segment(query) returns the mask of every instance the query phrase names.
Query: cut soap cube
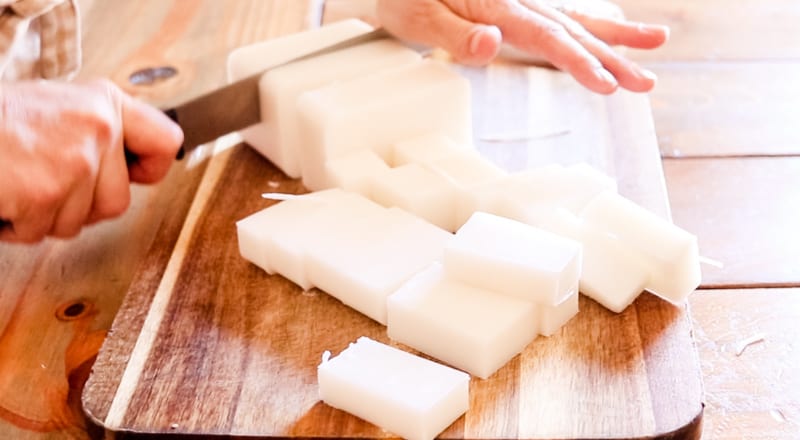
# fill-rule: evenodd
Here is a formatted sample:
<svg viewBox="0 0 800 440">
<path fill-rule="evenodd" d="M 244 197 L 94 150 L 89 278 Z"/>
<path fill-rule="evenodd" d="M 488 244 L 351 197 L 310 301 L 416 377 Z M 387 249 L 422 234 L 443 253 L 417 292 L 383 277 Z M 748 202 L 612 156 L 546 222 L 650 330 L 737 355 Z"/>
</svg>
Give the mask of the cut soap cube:
<svg viewBox="0 0 800 440">
<path fill-rule="evenodd" d="M 404 438 L 412 440 L 432 440 L 469 409 L 469 375 L 367 338 L 361 337 L 337 356 L 328 360 L 324 358 L 318 368 L 319 398 L 329 405 L 348 412 Z"/>
<path fill-rule="evenodd" d="M 581 271 L 581 246 L 578 242 L 517 221 L 477 211 L 458 231 L 446 248 L 443 264 L 449 277 L 467 284 L 542 304 L 557 305 L 576 291 Z"/>
<path fill-rule="evenodd" d="M 329 161 L 326 165 L 326 172 L 330 178 L 330 181 L 333 186 L 348 191 L 358 193 L 368 198 L 373 198 L 373 189 L 375 182 L 380 182 L 384 180 L 386 174 L 390 171 L 390 167 L 376 154 L 370 150 L 362 150 L 343 157 Z"/>
<path fill-rule="evenodd" d="M 296 178 L 301 176 L 301 137 L 298 131 L 297 99 L 302 93 L 322 86 L 352 79 L 362 75 L 375 73 L 385 69 L 393 68 L 421 62 L 421 55 L 396 41 L 385 39 L 296 62 L 270 70 L 264 74 L 259 84 L 262 118 L 275 125 L 274 136 L 269 144 L 275 147 L 269 149 L 267 157 L 288 175 Z"/>
<path fill-rule="evenodd" d="M 604 192 L 592 200 L 581 215 L 587 223 L 616 237 L 626 246 L 640 255 L 649 269 L 649 279 L 645 289 L 673 303 L 680 303 L 699 286 L 701 279 L 697 238 L 684 230 L 631 201 L 615 193 Z"/>
<path fill-rule="evenodd" d="M 478 152 L 469 144 L 459 144 L 455 142 L 447 136 L 439 132 L 435 132 L 409 139 L 405 139 L 395 143 L 392 147 L 392 157 L 391 166 L 396 167 L 412 163 L 425 164 L 457 154 L 466 152 L 478 156 Z"/>
<path fill-rule="evenodd" d="M 410 164 L 392 169 L 385 173 L 375 176 L 380 178 L 371 182 L 371 198 L 385 207 L 399 207 L 432 223 L 448 231 L 455 231 L 455 202 L 457 189 L 450 180 L 417 164 Z"/>
<path fill-rule="evenodd" d="M 297 57 L 335 43 L 370 31 L 373 27 L 357 19 L 350 19 L 337 22 L 311 30 L 287 35 L 242 47 L 236 49 L 229 54 L 227 62 L 228 81 L 233 82 L 263 71 Z M 276 158 L 280 152 L 276 136 L 277 130 L 275 124 L 269 121 L 262 122 L 239 132 L 244 140 L 267 158 Z M 273 161 L 277 165 L 283 169 L 280 164 Z M 293 177 L 300 176 L 289 174 Z"/>
<path fill-rule="evenodd" d="M 436 260 L 440 260 L 445 245 L 452 238 L 451 234 L 400 209 L 380 209 L 382 214 L 368 218 L 343 206 L 340 211 L 343 221 L 340 227 L 328 229 L 325 235 L 317 238 L 307 257 L 307 271 L 309 279 L 313 284 L 349 306 L 384 325 L 387 321 L 386 298 L 407 280 Z"/>
<path fill-rule="evenodd" d="M 312 191 L 331 187 L 331 182 L 325 171 L 326 162 L 353 152 L 366 149 L 373 150 L 386 161 L 391 161 L 391 147 L 394 143 L 435 131 L 440 131 L 458 143 L 469 143 L 471 139 L 470 85 L 468 81 L 443 64 L 432 60 L 425 60 L 416 64 L 388 70 L 331 85 L 302 94 L 298 100 L 298 111 L 300 115 L 300 133 L 304 137 L 301 144 L 303 184 Z"/>
<path fill-rule="evenodd" d="M 429 268 L 417 274 L 388 298 L 388 334 L 390 338 L 414 348 L 428 355 L 482 378 L 487 378 L 525 348 L 536 336 L 539 328 L 536 305 L 531 302 L 446 279 L 442 265 L 434 262 Z"/>
</svg>

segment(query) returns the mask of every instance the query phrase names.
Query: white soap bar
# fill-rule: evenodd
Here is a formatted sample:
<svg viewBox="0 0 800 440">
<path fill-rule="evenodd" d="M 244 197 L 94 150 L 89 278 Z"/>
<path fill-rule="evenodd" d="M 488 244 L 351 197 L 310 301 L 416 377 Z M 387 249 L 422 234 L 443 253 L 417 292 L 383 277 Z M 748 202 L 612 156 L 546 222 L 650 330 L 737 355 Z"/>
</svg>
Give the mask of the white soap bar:
<svg viewBox="0 0 800 440">
<path fill-rule="evenodd" d="M 323 236 L 317 238 L 307 257 L 307 271 L 309 279 L 314 285 L 356 310 L 384 325 L 387 321 L 386 298 L 407 280 L 436 260 L 440 260 L 446 243 L 452 238 L 451 234 L 400 209 L 386 209 L 381 207 L 381 215 L 367 218 L 343 206 L 339 208 L 343 219 L 350 219 L 348 224 L 343 224 L 336 228 L 326 227 Z"/>
<path fill-rule="evenodd" d="M 315 57 L 276 68 L 265 73 L 259 84 L 262 117 L 275 125 L 274 137 L 269 144 L 273 146 L 266 156 L 288 175 L 297 178 L 301 175 L 301 137 L 298 131 L 297 99 L 302 93 L 329 84 L 352 79 L 362 75 L 378 72 L 382 70 L 421 62 L 421 56 L 416 52 L 393 40 L 380 40 L 343 50 Z"/>
<path fill-rule="evenodd" d="M 382 207 L 358 195 L 349 193 L 336 189 L 301 196 L 278 203 L 237 222 L 237 229 L 240 251 L 243 257 L 270 273 L 278 273 L 306 290 L 311 289 L 314 285 L 307 275 L 307 258 L 309 250 L 314 248 L 318 242 L 328 235 L 352 225 L 358 221 L 365 221 L 384 212 Z"/>
<path fill-rule="evenodd" d="M 408 139 L 402 140 L 393 144 L 391 149 L 392 153 L 392 157 L 391 166 L 396 167 L 412 163 L 421 164 L 427 164 L 460 153 L 468 153 L 474 155 L 478 155 L 478 153 L 471 144 L 459 144 L 455 142 L 447 136 L 439 132 L 435 132 Z"/>
<path fill-rule="evenodd" d="M 471 137 L 470 82 L 443 64 L 430 59 L 412 65 L 384 71 L 335 84 L 304 93 L 298 98 L 298 110 L 300 117 L 300 132 L 303 138 L 299 145 L 303 159 L 301 166 L 304 186 L 312 190 L 324 189 L 332 185 L 324 170 L 326 162 L 353 152 L 367 149 L 375 151 L 384 160 L 390 161 L 391 147 L 394 143 L 435 131 L 440 131 L 458 143 L 470 143 Z"/>
<path fill-rule="evenodd" d="M 537 322 L 539 323 L 538 334 L 545 336 L 551 336 L 557 332 L 571 319 L 579 312 L 579 294 L 576 288 L 574 293 L 565 298 L 561 303 L 552 306 L 540 304 L 536 305 Z"/>
<path fill-rule="evenodd" d="M 446 279 L 444 271 L 440 263 L 434 263 L 427 269 L 417 274 L 388 298 L 388 334 L 390 338 L 414 348 L 426 354 L 481 378 L 487 378 L 525 348 L 536 337 L 539 327 L 536 305 L 531 302 Z"/>
<path fill-rule="evenodd" d="M 367 338 L 361 337 L 336 357 L 329 359 L 324 358 L 318 369 L 319 398 L 329 405 L 352 414 L 406 439 L 415 440 L 432 440 L 469 409 L 469 375 Z"/>
<path fill-rule="evenodd" d="M 326 172 L 330 179 L 331 184 L 335 187 L 348 191 L 358 193 L 368 198 L 373 198 L 373 187 L 375 182 L 384 181 L 386 174 L 390 171 L 390 167 L 377 154 L 370 150 L 362 150 L 337 159 L 329 161 L 326 165 Z"/>
<path fill-rule="evenodd" d="M 514 220 L 477 211 L 458 231 L 445 249 L 443 264 L 449 277 L 473 286 L 513 296 L 540 304 L 555 305 L 577 292 L 581 269 L 581 246 L 578 242 Z"/>
<path fill-rule="evenodd" d="M 424 164 L 428 168 L 437 173 L 443 175 L 461 187 L 466 188 L 470 188 L 476 185 L 505 176 L 507 173 L 484 157 L 465 150 L 457 152 L 449 156 L 437 159 Z"/>
<path fill-rule="evenodd" d="M 581 214 L 584 220 L 594 227 L 606 231 L 619 239 L 623 244 L 636 252 L 643 258 L 650 270 L 646 289 L 659 296 L 673 303 L 680 303 L 699 286 L 701 279 L 697 238 L 679 227 L 616 193 L 604 192 L 593 199 Z"/>
<path fill-rule="evenodd" d="M 428 221 L 448 231 L 455 231 L 455 204 L 457 188 L 450 180 L 417 164 L 408 164 L 390 170 L 374 177 L 380 177 L 371 182 L 371 193 L 372 199 L 384 206 L 401 208 Z"/>
<path fill-rule="evenodd" d="M 287 35 L 238 48 L 230 53 L 227 60 L 227 75 L 230 83 L 265 70 L 295 58 L 303 54 L 312 52 L 334 43 L 371 31 L 371 26 L 357 19 L 350 19 L 333 23 L 325 26 L 302 32 Z M 244 141 L 268 158 L 275 157 L 279 146 L 276 142 L 276 126 L 268 120 L 239 132 Z"/>
<path fill-rule="evenodd" d="M 571 212 L 562 209 L 557 211 L 557 215 L 551 223 L 543 226 L 551 231 L 581 242 L 583 246 L 582 272 L 580 282 L 580 291 L 613 312 L 620 313 L 637 298 L 644 289 L 650 277 L 648 268 L 639 254 L 635 252 L 618 239 L 607 232 L 587 224 Z"/>
</svg>

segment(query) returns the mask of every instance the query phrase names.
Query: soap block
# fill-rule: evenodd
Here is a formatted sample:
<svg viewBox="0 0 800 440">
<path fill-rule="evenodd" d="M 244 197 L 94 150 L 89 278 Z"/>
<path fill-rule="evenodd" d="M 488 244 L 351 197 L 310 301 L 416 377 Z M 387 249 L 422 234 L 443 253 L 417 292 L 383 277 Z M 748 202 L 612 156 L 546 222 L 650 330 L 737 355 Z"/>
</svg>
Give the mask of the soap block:
<svg viewBox="0 0 800 440">
<path fill-rule="evenodd" d="M 350 413 L 397 435 L 410 440 L 432 440 L 469 409 L 469 376 L 464 373 L 367 338 L 362 336 L 334 358 L 326 359 L 331 354 L 327 352 L 318 368 L 319 398 L 330 406 Z"/>
<path fill-rule="evenodd" d="M 369 32 L 374 29 L 369 24 L 357 19 L 347 19 L 316 28 L 286 35 L 237 48 L 230 53 L 227 60 L 227 70 L 229 82 L 233 82 L 266 70 L 270 68 L 344 40 Z"/>
<path fill-rule="evenodd" d="M 616 181 L 588 164 L 579 163 L 566 167 L 555 164 L 516 173 L 510 175 L 508 189 L 498 199 L 498 214 L 533 225 L 540 226 L 549 221 L 555 209 L 564 208 L 578 215 L 597 195 L 607 191 L 616 192 Z"/>
<path fill-rule="evenodd" d="M 701 279 L 697 238 L 693 235 L 620 195 L 610 192 L 604 192 L 592 200 L 582 212 L 582 216 L 587 223 L 616 237 L 626 246 L 635 251 L 648 264 L 650 277 L 646 286 L 647 290 L 673 303 L 681 303 L 699 286 Z"/>
<path fill-rule="evenodd" d="M 649 269 L 640 256 L 617 238 L 602 230 L 587 223 L 570 212 L 562 209 L 550 224 L 543 226 L 549 230 L 581 242 L 583 246 L 582 274 L 580 280 L 580 291 L 613 312 L 620 313 L 639 296 L 649 281 Z"/>
<path fill-rule="evenodd" d="M 371 26 L 357 19 L 350 19 L 337 22 L 314 29 L 267 40 L 238 48 L 230 53 L 227 60 L 227 76 L 230 83 L 258 73 L 288 61 L 304 54 L 309 53 L 340 41 L 366 33 L 372 30 Z M 277 142 L 277 127 L 274 121 L 266 119 L 260 123 L 240 131 L 243 140 L 261 154 L 270 159 L 277 158 L 281 151 Z M 292 172 L 291 177 L 299 177 L 299 174 Z M 281 165 L 272 161 L 282 169 Z"/>
<path fill-rule="evenodd" d="M 297 101 L 302 140 L 299 145 L 303 159 L 301 166 L 304 186 L 312 190 L 324 189 L 330 183 L 324 165 L 330 160 L 361 150 L 372 150 L 387 162 L 391 161 L 391 147 L 394 143 L 438 130 L 458 143 L 469 143 L 471 139 L 470 83 L 445 65 L 433 60 L 424 60 L 419 63 L 383 71 L 330 85 L 302 94 Z"/>
<path fill-rule="evenodd" d="M 456 201 L 456 224 L 460 227 L 467 222 L 470 217 L 476 212 L 484 212 L 509 218 L 506 199 L 509 192 L 513 192 L 520 185 L 506 176 L 500 178 L 480 183 L 470 187 L 468 191 L 460 191 L 457 196 Z"/>
<path fill-rule="evenodd" d="M 389 38 L 322 55 L 275 68 L 265 73 L 259 83 L 261 110 L 262 117 L 275 125 L 274 137 L 269 144 L 276 146 L 270 152 L 268 158 L 290 176 L 296 178 L 301 176 L 301 160 L 303 160 L 297 113 L 297 98 L 303 93 L 326 85 L 348 80 L 384 70 L 420 62 L 422 58 L 419 54 L 400 43 Z"/>
<path fill-rule="evenodd" d="M 309 250 L 315 248 L 318 242 L 330 234 L 335 234 L 337 230 L 353 225 L 356 221 L 367 221 L 373 217 L 384 212 L 383 208 L 363 197 L 336 189 L 309 194 L 275 204 L 237 222 L 237 231 L 240 250 L 242 256 L 270 273 L 278 273 L 296 284 L 306 291 L 315 285 L 307 275 L 307 258 Z"/>
<path fill-rule="evenodd" d="M 383 180 L 385 175 L 390 171 L 390 167 L 376 154 L 370 150 L 362 150 L 337 159 L 329 161 L 326 165 L 326 173 L 330 178 L 330 185 L 345 190 L 361 194 L 369 198 L 373 198 L 372 189 L 375 183 Z"/>
<path fill-rule="evenodd" d="M 448 279 L 441 264 L 435 263 L 413 277 L 388 298 L 388 323 L 387 330 L 389 337 L 455 367 L 485 379 L 523 350 L 536 337 L 539 328 L 536 305 L 532 302 L 501 294 Z"/>
<path fill-rule="evenodd" d="M 415 274 L 435 261 L 440 260 L 446 243 L 452 238 L 451 234 L 400 209 L 382 209 L 381 215 L 363 219 L 356 212 L 346 215 L 347 208 L 343 207 L 343 217 L 351 219 L 350 223 L 334 229 L 328 228 L 327 233 L 317 239 L 307 258 L 307 270 L 309 278 L 314 285 L 356 310 L 384 325 L 387 321 L 386 298 Z"/>
<path fill-rule="evenodd" d="M 313 237 L 306 232 L 312 228 L 316 213 L 320 208 L 320 204 L 302 198 L 277 203 L 236 222 L 237 234 L 240 253 L 244 258 L 271 274 L 278 273 L 306 290 L 313 287 L 305 273 L 305 251 Z"/>
<path fill-rule="evenodd" d="M 458 189 L 450 180 L 417 164 L 408 164 L 390 170 L 372 182 L 371 195 L 374 200 L 384 206 L 390 207 L 395 206 L 401 208 L 426 220 L 448 231 L 455 231 L 455 202 Z"/>
<path fill-rule="evenodd" d="M 537 304 L 537 320 L 539 324 L 538 333 L 544 336 L 551 336 L 557 332 L 571 319 L 579 312 L 579 299 L 578 286 L 576 285 L 570 290 L 573 292 L 563 299 L 561 303 L 554 305 Z"/>
<path fill-rule="evenodd" d="M 477 211 L 457 232 L 445 249 L 443 264 L 449 277 L 473 286 L 513 296 L 540 304 L 556 305 L 575 292 L 581 273 L 581 246 L 578 242 L 514 220 Z"/>
<path fill-rule="evenodd" d="M 427 164 L 461 153 L 466 153 L 478 156 L 478 152 L 469 144 L 459 144 L 455 142 L 447 136 L 439 132 L 435 132 L 408 139 L 402 140 L 393 144 L 391 149 L 392 153 L 392 157 L 391 166 L 396 167 L 412 163 L 421 164 Z"/>
<path fill-rule="evenodd" d="M 437 173 L 445 176 L 460 187 L 467 189 L 479 184 L 497 179 L 506 175 L 507 173 L 484 157 L 466 150 L 457 152 L 447 157 L 436 159 L 425 164 L 426 167 Z"/>
</svg>

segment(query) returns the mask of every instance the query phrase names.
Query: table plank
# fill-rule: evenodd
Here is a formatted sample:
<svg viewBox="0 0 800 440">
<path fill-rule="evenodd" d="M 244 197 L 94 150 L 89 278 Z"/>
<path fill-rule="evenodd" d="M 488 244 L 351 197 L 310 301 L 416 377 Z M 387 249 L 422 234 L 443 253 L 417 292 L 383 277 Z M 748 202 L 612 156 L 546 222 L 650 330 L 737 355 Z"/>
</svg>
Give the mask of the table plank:
<svg viewBox="0 0 800 440">
<path fill-rule="evenodd" d="M 698 291 L 690 300 L 697 344 L 705 379 L 706 408 L 703 425 L 703 438 L 708 440 L 727 439 L 734 435 L 738 438 L 794 438 L 800 430 L 800 379 L 795 372 L 800 362 L 800 351 L 796 342 L 797 324 L 800 320 L 800 289 L 746 289 L 748 290 Z"/>
<path fill-rule="evenodd" d="M 630 55 L 640 61 L 665 61 L 796 60 L 800 59 L 800 47 L 796 42 L 796 18 L 800 13 L 800 3 L 793 0 L 738 0 L 734 6 L 727 0 L 678 0 L 667 2 L 656 0 L 615 0 L 630 19 L 669 25 L 671 29 L 670 39 L 666 45 L 654 51 L 631 50 Z"/>
<path fill-rule="evenodd" d="M 670 202 L 674 210 L 674 219 L 677 224 L 698 236 L 701 255 L 720 262 L 722 266 L 704 265 L 702 286 L 718 288 L 800 286 L 800 234 L 797 227 L 797 220 L 800 216 L 800 194 L 793 189 L 800 187 L 800 157 L 784 158 L 744 158 L 680 159 L 664 160 L 664 166 L 670 189 Z"/>
<path fill-rule="evenodd" d="M 653 111 L 657 126 L 658 139 L 661 152 L 664 157 L 782 155 L 800 155 L 800 129 L 796 110 L 800 105 L 800 62 L 763 62 L 757 63 L 735 62 L 719 63 L 695 62 L 691 63 L 662 63 L 648 64 L 659 76 L 659 83 L 652 93 Z"/>
<path fill-rule="evenodd" d="M 383 327 L 319 291 L 306 293 L 279 276 L 269 276 L 239 257 L 234 222 L 272 203 L 258 197 L 266 190 L 293 193 L 305 191 L 298 181 L 287 178 L 249 148 L 240 144 L 213 159 L 175 248 L 152 248 L 157 257 L 149 259 L 123 305 L 84 392 L 84 407 L 94 421 L 119 437 L 166 433 L 249 436 L 306 437 L 387 437 L 380 429 L 317 401 L 316 368 L 323 350 L 339 351 L 362 334 L 391 344 Z M 583 298 L 581 313 L 554 337 L 537 339 L 518 357 L 487 380 L 472 379 L 471 410 L 443 433 L 443 438 L 592 438 L 597 436 L 631 438 L 673 435 L 692 437 L 698 434 L 702 403 L 699 368 L 686 310 L 646 294 L 618 316 Z M 669 216 L 664 182 L 647 96 L 622 93 L 605 98 L 586 91 L 562 73 L 508 63 L 481 69 L 454 66 L 473 86 L 475 139 L 482 154 L 510 171 L 548 163 L 586 161 L 616 176 L 625 195 L 663 216 Z"/>
</svg>

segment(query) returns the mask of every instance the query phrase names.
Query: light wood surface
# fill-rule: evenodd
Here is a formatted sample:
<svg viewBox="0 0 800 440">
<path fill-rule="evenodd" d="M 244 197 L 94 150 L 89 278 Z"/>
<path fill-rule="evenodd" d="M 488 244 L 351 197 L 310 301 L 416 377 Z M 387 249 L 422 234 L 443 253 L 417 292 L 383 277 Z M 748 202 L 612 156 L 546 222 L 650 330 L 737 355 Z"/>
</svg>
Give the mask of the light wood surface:
<svg viewBox="0 0 800 440">
<path fill-rule="evenodd" d="M 683 156 L 721 156 L 699 163 L 693 160 L 666 158 L 664 164 L 674 218 L 707 243 L 722 243 L 719 249 L 703 245 L 705 255 L 728 262 L 726 271 L 704 266 L 706 280 L 726 284 L 729 276 L 746 287 L 764 282 L 762 260 L 773 261 L 784 269 L 769 268 L 768 274 L 792 275 L 793 246 L 778 239 L 781 230 L 795 235 L 794 175 L 796 167 L 791 158 L 770 160 L 766 170 L 786 179 L 765 178 L 760 158 L 740 158 L 735 166 L 725 164 L 725 155 L 796 154 L 796 114 L 798 54 L 793 29 L 800 15 L 793 0 L 742 1 L 733 6 L 720 0 L 667 2 L 619 0 L 629 18 L 672 24 L 671 42 L 664 48 L 653 52 L 629 51 L 632 56 L 643 60 L 662 77 L 651 99 L 661 151 L 671 157 L 676 149 Z M 138 264 L 152 264 L 143 258 L 167 207 L 180 211 L 188 206 L 169 206 L 173 187 L 194 189 L 205 167 L 193 168 L 189 177 L 177 166 L 160 195 L 156 189 L 135 188 L 133 209 L 123 218 L 88 231 L 69 243 L 49 242 L 28 249 L 0 244 L 0 347 L 7 347 L 0 358 L 0 404 L 15 408 L 13 412 L 0 411 L 0 438 L 27 439 L 87 438 L 79 397 L 101 335 L 107 331 Z M 278 5 L 281 1 L 237 0 L 222 2 L 185 0 L 164 1 L 80 0 L 84 16 L 84 76 L 111 76 L 129 91 L 157 103 L 169 103 L 223 82 L 224 66 L 217 61 L 231 47 L 280 33 L 306 19 L 303 12 L 288 13 L 295 19 L 264 28 L 262 12 L 292 9 Z M 704 380 L 705 400 L 703 439 L 771 438 L 792 439 L 800 429 L 800 390 L 791 371 L 800 361 L 793 338 L 798 328 L 798 289 L 701 290 L 689 298 Z M 135 69 L 155 66 L 165 59 L 189 65 L 181 73 L 194 75 L 192 81 L 176 79 L 136 90 L 127 84 L 127 77 Z M 753 204 L 763 206 L 772 218 L 761 217 L 751 225 L 737 214 Z M 81 299 L 93 305 L 67 322 L 56 315 Z M 155 241 L 175 240 L 182 223 L 173 219 Z M 732 348 L 763 332 L 766 336 L 736 356 Z M 707 180 L 729 183 L 709 189 Z M 743 276 L 727 267 L 735 261 Z M 182 27 L 170 32 L 175 16 Z M 352 9 L 345 0 L 328 0 Z M 758 258 L 748 255 L 757 248 Z M 186 13 L 197 18 L 186 21 Z"/>
</svg>

